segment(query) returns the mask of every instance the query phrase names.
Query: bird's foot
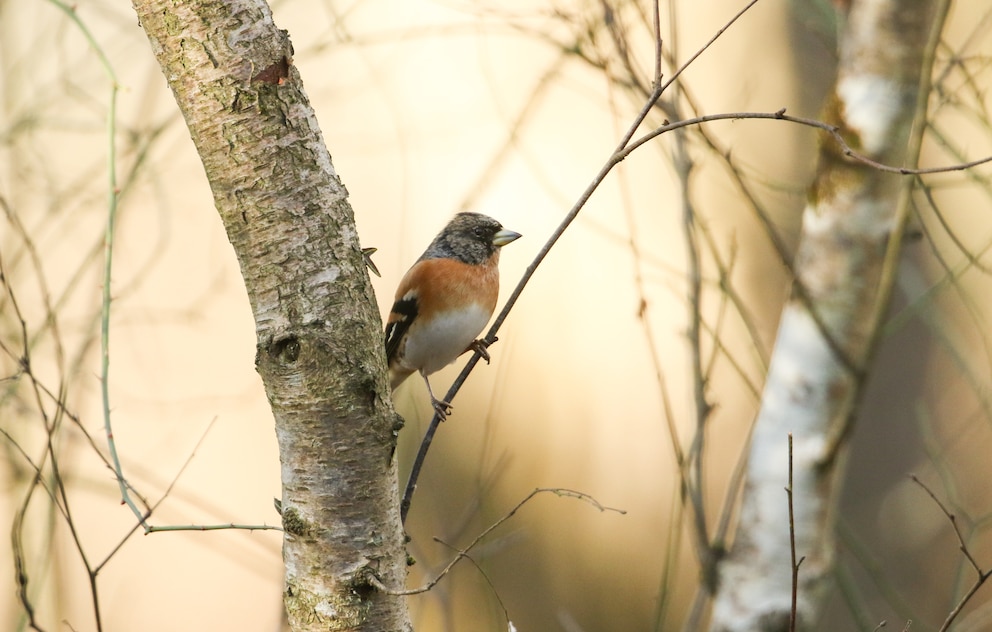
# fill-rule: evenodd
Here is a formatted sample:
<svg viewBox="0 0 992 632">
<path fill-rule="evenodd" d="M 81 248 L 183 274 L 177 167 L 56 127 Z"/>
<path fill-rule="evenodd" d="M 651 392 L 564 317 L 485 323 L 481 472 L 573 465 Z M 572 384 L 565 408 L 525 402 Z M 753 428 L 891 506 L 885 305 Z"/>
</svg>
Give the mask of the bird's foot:
<svg viewBox="0 0 992 632">
<path fill-rule="evenodd" d="M 481 339 L 474 340 L 469 346 L 467 350 L 473 351 L 479 354 L 479 356 L 489 365 L 491 361 L 491 357 L 487 350 L 490 345 L 498 341 L 498 338 L 494 338 L 491 342 Z"/>
<path fill-rule="evenodd" d="M 452 408 L 451 404 L 446 401 L 437 399 L 431 396 L 431 401 L 435 414 L 439 417 L 442 422 L 445 421 Z"/>
<path fill-rule="evenodd" d="M 434 394 L 426 374 L 422 371 L 420 371 L 426 385 L 430 398 L 432 406 L 436 414 L 442 422 L 445 421 L 452 408 L 451 404 L 447 401 L 438 399 Z"/>
</svg>

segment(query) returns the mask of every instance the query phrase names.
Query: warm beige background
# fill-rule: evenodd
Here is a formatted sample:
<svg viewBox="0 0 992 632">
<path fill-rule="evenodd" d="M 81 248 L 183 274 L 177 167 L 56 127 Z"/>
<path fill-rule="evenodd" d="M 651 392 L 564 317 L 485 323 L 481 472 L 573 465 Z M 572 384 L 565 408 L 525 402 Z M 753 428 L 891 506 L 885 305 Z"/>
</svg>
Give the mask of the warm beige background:
<svg viewBox="0 0 992 632">
<path fill-rule="evenodd" d="M 698 583 L 689 531 L 680 529 L 678 482 L 645 327 L 654 337 L 684 445 L 692 429 L 683 248 L 678 201 L 663 139 L 637 153 L 604 185 L 534 278 L 500 335 L 492 365 L 474 372 L 434 445 L 411 514 L 412 586 L 450 558 L 432 536 L 461 547 L 538 485 L 578 489 L 628 514 L 602 513 L 578 501 L 540 496 L 475 552 L 480 571 L 466 562 L 429 595 L 411 599 L 420 630 L 506 630 L 498 599 L 520 630 L 650 630 L 662 593 L 668 602 L 661 629 L 676 629 Z M 504 295 L 608 155 L 639 104 L 550 41 L 570 42 L 584 20 L 599 30 L 603 9 L 593 2 L 479 3 L 382 0 L 348 3 L 294 0 L 274 3 L 276 23 L 291 33 L 298 65 L 339 172 L 348 187 L 364 245 L 378 247 L 375 286 L 384 313 L 400 276 L 452 212 L 484 211 L 525 236 L 503 252 Z M 190 463 L 152 520 L 154 524 L 278 523 L 279 467 L 269 411 L 253 363 L 253 323 L 238 272 L 189 137 L 128 3 L 84 1 L 77 10 L 110 59 L 121 85 L 117 141 L 121 182 L 140 159 L 139 172 L 123 195 L 115 252 L 111 376 L 114 428 L 127 476 L 148 499 L 158 500 L 189 458 Z M 987 398 L 991 356 L 981 342 L 987 333 L 988 277 L 971 270 L 958 291 L 944 290 L 885 344 L 856 438 L 843 529 L 871 552 L 843 550 L 844 578 L 863 602 L 862 621 L 914 619 L 914 631 L 940 622 L 967 578 L 944 520 L 904 474 L 914 470 L 956 503 L 962 518 L 988 516 L 989 420 L 975 391 Z M 106 189 L 104 120 L 111 86 L 77 27 L 49 2 L 0 1 L 0 192 L 38 250 L 51 299 L 67 295 L 58 312 L 64 360 L 47 333 L 33 352 L 35 372 L 54 391 L 64 374 L 71 408 L 95 437 L 101 437 L 97 316 Z M 119 550 L 97 579 L 106 630 L 277 630 L 280 617 L 280 537 L 275 531 L 137 534 Z M 707 112 L 780 109 L 813 116 L 830 77 L 829 36 L 805 28 L 815 21 L 808 11 L 791 21 L 784 1 L 764 0 L 683 76 Z M 725 259 L 736 247 L 734 282 L 756 319 L 767 354 L 788 276 L 717 162 L 708 159 L 693 174 L 694 198 Z M 816 150 L 810 132 L 767 122 L 736 122 L 708 127 L 731 150 L 789 239 L 793 239 Z M 40 492 L 29 514 L 30 589 L 46 629 L 94 630 L 87 580 L 62 520 L 52 518 Z M 134 524 L 109 474 L 70 424 L 59 440 L 74 515 L 90 563 L 102 561 Z M 708 457 L 711 513 L 719 506 L 757 404 L 728 362 L 719 361 L 713 374 Z M 960 176 L 941 176 L 946 214 L 968 246 L 977 251 L 989 243 L 989 200 Z M 37 274 L 24 253 L 25 240 L 8 217 L 0 233 L 0 252 L 27 320 L 37 330 L 44 316 Z M 28 389 L 3 390 L 0 424 L 36 460 L 42 453 L 41 422 Z M 710 37 L 742 4 L 716 0 L 680 7 L 679 54 L 684 58 Z M 395 400 L 408 425 L 401 435 L 401 484 L 427 420 L 427 399 L 419 380 L 410 380 Z M 5 533 L 26 490 L 24 460 L 4 441 L 0 527 Z M 965 116 L 946 115 L 941 129 L 975 157 L 992 152 L 988 127 Z M 903 288 L 914 297 L 943 274 L 924 241 L 909 250 Z M 0 548 L 0 629 L 19 629 L 10 548 Z M 729 315 L 725 342 L 753 382 L 760 384 L 761 364 L 738 319 Z M 948 33 L 955 46 L 971 35 L 984 9 L 977 0 L 957 4 Z M 837 591 L 825 629 L 853 629 L 853 617 Z M 988 28 L 980 27 L 967 59 L 989 56 Z M 17 331 L 7 302 L 2 317 L 4 343 L 16 349 Z M 938 236 L 941 255 L 957 267 L 965 259 L 946 237 Z M 979 559 L 992 560 L 989 535 L 980 529 L 973 540 Z M 640 36 L 636 59 L 648 68 L 651 45 Z M 707 312 L 713 322 L 719 296 L 708 283 Z M 883 580 L 873 580 L 861 563 L 877 562 Z M 454 367 L 434 378 L 441 391 L 458 369 Z M 601 29 L 595 50 L 612 50 Z M 2 378 L 16 370 L 5 353 Z"/>
</svg>

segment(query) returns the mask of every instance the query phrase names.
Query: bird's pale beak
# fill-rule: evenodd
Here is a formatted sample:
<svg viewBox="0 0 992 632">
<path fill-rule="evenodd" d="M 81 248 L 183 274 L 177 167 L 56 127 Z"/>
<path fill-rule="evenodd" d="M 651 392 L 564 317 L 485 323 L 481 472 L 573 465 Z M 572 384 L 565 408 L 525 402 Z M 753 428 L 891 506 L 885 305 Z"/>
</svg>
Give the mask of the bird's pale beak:
<svg viewBox="0 0 992 632">
<path fill-rule="evenodd" d="M 522 235 L 516 232 L 506 229 L 502 229 L 493 236 L 492 243 L 498 247 L 501 247 L 510 243 L 521 237 Z"/>
</svg>

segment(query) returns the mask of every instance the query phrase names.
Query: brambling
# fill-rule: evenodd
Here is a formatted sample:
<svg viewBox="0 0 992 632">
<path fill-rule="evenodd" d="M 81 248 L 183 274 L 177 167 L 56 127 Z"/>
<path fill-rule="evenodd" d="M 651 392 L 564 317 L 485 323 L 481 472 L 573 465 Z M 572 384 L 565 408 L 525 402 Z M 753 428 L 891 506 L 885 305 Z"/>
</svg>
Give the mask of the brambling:
<svg viewBox="0 0 992 632">
<path fill-rule="evenodd" d="M 392 391 L 415 371 L 420 373 L 426 383 L 433 409 L 444 420 L 451 405 L 434 397 L 428 376 L 453 362 L 466 351 L 475 350 L 488 361 L 489 355 L 482 340 L 476 339 L 494 313 L 499 289 L 498 266 L 500 248 L 522 236 L 518 233 L 505 229 L 493 218 L 478 213 L 464 212 L 457 214 L 440 232 L 399 283 L 385 330 L 385 343 Z"/>
</svg>

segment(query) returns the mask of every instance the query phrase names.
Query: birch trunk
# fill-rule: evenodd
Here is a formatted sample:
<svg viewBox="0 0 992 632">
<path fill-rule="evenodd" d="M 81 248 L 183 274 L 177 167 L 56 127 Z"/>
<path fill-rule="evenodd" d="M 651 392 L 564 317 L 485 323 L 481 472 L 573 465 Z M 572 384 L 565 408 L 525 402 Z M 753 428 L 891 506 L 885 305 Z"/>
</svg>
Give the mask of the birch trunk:
<svg viewBox="0 0 992 632">
<path fill-rule="evenodd" d="M 381 325 L 345 189 L 337 176 L 293 61 L 288 34 L 278 29 L 264 0 L 133 0 L 134 8 L 183 114 L 211 185 L 215 203 L 240 264 L 257 329 L 256 365 L 272 407 L 282 466 L 285 581 L 284 602 L 293 630 L 412 630 L 404 598 L 375 590 L 376 585 L 403 587 L 406 560 L 399 517 L 395 462 L 392 458 L 396 427 L 386 376 Z"/>
<path fill-rule="evenodd" d="M 739 524 L 733 549 L 720 568 L 720 581 L 710 629 L 722 632 L 789 629 L 792 584 L 788 506 L 788 434 L 794 434 L 794 471 L 795 535 L 797 556 L 805 558 L 798 573 L 797 630 L 814 626 L 833 571 L 834 508 L 843 474 L 846 438 L 856 412 L 894 280 L 908 204 L 911 177 L 882 171 L 843 155 L 828 138 L 821 148 L 818 170 L 803 217 L 801 239 L 794 262 L 794 289 L 782 317 L 753 436 Z M 919 134 L 913 132 L 914 119 L 922 120 L 930 67 L 931 34 L 939 32 L 940 22 L 932 0 L 853 0 L 840 35 L 839 75 L 825 116 L 858 152 L 886 165 L 915 166 Z"/>
</svg>

